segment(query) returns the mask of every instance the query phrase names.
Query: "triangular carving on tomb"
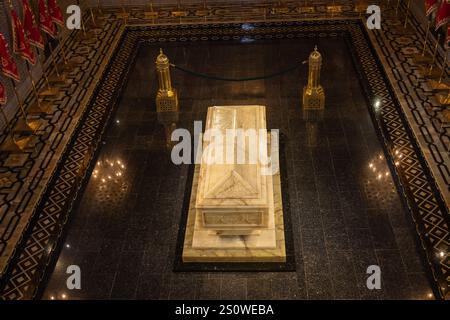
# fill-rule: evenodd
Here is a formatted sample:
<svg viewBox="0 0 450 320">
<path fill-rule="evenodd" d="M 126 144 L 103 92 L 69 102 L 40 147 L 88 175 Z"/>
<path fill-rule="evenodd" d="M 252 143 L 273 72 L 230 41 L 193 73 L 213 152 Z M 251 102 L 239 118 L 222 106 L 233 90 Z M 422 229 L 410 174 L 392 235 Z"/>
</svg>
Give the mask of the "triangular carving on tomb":
<svg viewBox="0 0 450 320">
<path fill-rule="evenodd" d="M 211 190 L 206 196 L 206 198 L 218 198 L 222 199 L 229 198 L 245 198 L 257 196 L 258 194 L 257 190 L 253 187 L 238 173 L 234 169 L 227 174 L 222 177 L 219 181 Z"/>
</svg>

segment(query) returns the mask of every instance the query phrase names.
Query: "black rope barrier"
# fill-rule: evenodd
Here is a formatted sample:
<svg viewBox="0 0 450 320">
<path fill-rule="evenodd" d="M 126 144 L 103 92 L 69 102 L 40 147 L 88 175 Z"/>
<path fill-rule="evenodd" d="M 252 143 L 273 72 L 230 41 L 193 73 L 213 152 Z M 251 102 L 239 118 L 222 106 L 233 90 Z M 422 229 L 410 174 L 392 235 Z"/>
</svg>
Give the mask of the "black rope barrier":
<svg viewBox="0 0 450 320">
<path fill-rule="evenodd" d="M 226 81 L 250 81 L 266 79 L 276 77 L 290 72 L 296 70 L 300 66 L 306 63 L 306 61 L 297 64 L 290 67 L 274 73 L 266 75 L 252 77 L 238 78 L 219 77 L 219 76 L 205 74 L 190 70 L 180 66 L 173 64 L 170 65 L 176 69 L 194 76 L 200 77 L 213 80 Z"/>
</svg>

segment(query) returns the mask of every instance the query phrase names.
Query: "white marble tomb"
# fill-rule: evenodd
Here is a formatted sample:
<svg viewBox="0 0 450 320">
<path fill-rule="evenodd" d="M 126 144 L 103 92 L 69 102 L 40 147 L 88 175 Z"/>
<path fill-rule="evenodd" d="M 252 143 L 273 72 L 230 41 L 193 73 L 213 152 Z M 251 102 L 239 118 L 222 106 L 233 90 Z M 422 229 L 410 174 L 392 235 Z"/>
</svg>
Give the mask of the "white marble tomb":
<svg viewBox="0 0 450 320">
<path fill-rule="evenodd" d="M 204 139 L 201 165 L 196 165 L 193 182 L 183 252 L 183 261 L 188 262 L 281 262 L 285 261 L 284 226 L 279 172 L 267 175 L 258 157 L 260 152 L 267 153 L 270 148 L 270 138 L 267 146 L 260 145 L 259 134 L 267 135 L 265 112 L 265 106 L 217 106 L 208 108 L 205 131 L 214 130 L 215 134 L 220 133 L 223 139 Z M 241 129 L 256 133 L 256 141 L 248 136 L 244 139 L 245 143 L 238 143 L 238 139 L 227 139 L 227 129 Z M 245 161 L 238 161 L 238 154 L 245 155 Z M 252 154 L 257 157 L 250 161 Z"/>
</svg>

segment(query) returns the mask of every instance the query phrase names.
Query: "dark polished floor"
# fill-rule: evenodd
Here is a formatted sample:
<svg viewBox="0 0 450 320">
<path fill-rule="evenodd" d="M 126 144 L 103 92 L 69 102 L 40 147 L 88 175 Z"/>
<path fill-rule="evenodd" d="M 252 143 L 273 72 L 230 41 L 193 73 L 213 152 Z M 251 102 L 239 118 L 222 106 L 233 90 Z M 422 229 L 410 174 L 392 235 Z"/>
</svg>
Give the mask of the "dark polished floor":
<svg viewBox="0 0 450 320">
<path fill-rule="evenodd" d="M 96 299 L 116 298 L 163 299 L 215 298 L 220 299 L 304 299 L 329 298 L 372 299 L 387 298 L 426 299 L 431 291 L 416 245 L 411 217 L 402 206 L 368 112 L 367 106 L 345 42 L 338 38 L 313 40 L 305 38 L 301 40 L 233 41 L 167 43 L 162 47 L 173 62 L 200 72 L 232 77 L 244 77 L 274 72 L 306 59 L 316 43 L 324 58 L 322 83 L 326 91 L 326 108 L 321 120 L 308 120 L 303 117 L 300 101 L 301 91 L 307 72 L 305 68 L 273 79 L 248 82 L 221 82 L 198 78 L 173 70 L 174 85 L 179 91 L 181 110 L 177 127 L 192 129 L 194 120 L 205 120 L 207 106 L 218 105 L 258 104 L 267 105 L 268 128 L 279 128 L 286 138 L 286 163 L 296 264 L 296 272 L 220 273 L 172 273 L 184 194 L 191 187 L 186 184 L 189 167 L 172 165 L 166 144 L 165 127 L 158 121 L 154 100 L 156 89 L 154 63 L 159 47 L 149 44 L 143 44 L 99 156 L 98 161 L 78 207 L 73 214 L 64 246 L 44 294 L 43 298 Z M 73 264 L 80 266 L 82 274 L 82 290 L 66 290 L 66 267 Z M 373 264 L 380 265 L 382 273 L 382 290 L 366 289 L 366 268 Z"/>
</svg>

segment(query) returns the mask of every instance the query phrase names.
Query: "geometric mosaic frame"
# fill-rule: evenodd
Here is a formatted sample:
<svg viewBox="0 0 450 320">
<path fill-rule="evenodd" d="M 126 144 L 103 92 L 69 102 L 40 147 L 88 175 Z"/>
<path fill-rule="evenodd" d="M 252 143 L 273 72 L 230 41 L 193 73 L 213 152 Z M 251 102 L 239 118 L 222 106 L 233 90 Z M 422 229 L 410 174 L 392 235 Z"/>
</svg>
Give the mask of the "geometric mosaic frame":
<svg viewBox="0 0 450 320">
<path fill-rule="evenodd" d="M 130 66 L 140 42 L 218 40 L 226 40 L 243 36 L 258 39 L 270 38 L 276 36 L 299 37 L 324 34 L 331 36 L 341 35 L 346 38 L 353 54 L 353 59 L 363 81 L 363 85 L 370 107 L 370 113 L 398 188 L 416 226 L 417 235 L 429 266 L 429 270 L 435 283 L 436 296 L 442 298 L 448 297 L 450 278 L 450 261 L 448 256 L 441 257 L 437 254 L 441 251 L 447 252 L 450 246 L 449 231 L 449 213 L 403 112 L 363 25 L 359 19 L 348 20 L 257 23 L 259 27 L 252 30 L 243 30 L 239 24 L 193 25 L 157 27 L 134 26 L 126 28 L 114 54 L 92 97 L 83 117 L 58 165 L 57 170 L 46 190 L 42 201 L 36 211 L 24 237 L 17 249 L 0 284 L 0 299 L 29 299 L 38 297 L 42 286 L 57 257 L 67 223 L 74 204 L 91 172 L 102 136 L 114 110 L 115 103 L 125 83 Z M 377 99 L 381 100 L 381 109 L 376 111 L 372 104 Z M 395 158 L 395 151 L 400 151 L 405 156 L 400 160 Z"/>
<path fill-rule="evenodd" d="M 435 182 L 414 136 L 404 113 L 388 79 L 381 62 L 372 47 L 364 48 L 356 41 L 355 45 L 361 66 L 356 69 L 362 72 L 364 81 L 363 85 L 369 104 L 374 107 L 369 110 L 377 132 L 382 143 L 391 171 L 396 172 L 393 176 L 399 191 L 416 226 L 416 230 L 433 278 L 436 284 L 435 288 L 440 298 L 449 298 L 450 280 L 450 261 L 448 255 L 441 256 L 439 252 L 448 252 L 450 245 L 449 225 L 450 221 L 449 211 Z M 377 98 L 381 100 L 381 110 L 375 111 L 374 102 Z M 403 155 L 402 159 L 396 158 L 396 150 Z M 362 28 L 365 38 L 369 41 L 366 29 Z M 373 63 L 378 65 L 377 69 L 372 68 Z M 369 55 L 367 49 L 371 51 Z"/>
</svg>

